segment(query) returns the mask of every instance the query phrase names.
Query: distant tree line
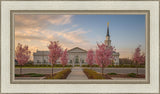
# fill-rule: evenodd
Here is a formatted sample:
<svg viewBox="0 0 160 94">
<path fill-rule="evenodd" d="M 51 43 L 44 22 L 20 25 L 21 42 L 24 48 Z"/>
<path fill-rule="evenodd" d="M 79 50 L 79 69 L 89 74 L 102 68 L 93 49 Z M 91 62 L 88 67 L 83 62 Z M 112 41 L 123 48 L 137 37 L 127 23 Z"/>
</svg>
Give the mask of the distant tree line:
<svg viewBox="0 0 160 94">
<path fill-rule="evenodd" d="M 135 64 L 133 60 L 134 59 L 124 58 L 120 58 L 119 60 L 119 64 L 122 65 L 135 65 Z M 145 63 L 141 63 L 143 64 L 139 64 L 141 65 L 145 65 Z"/>
</svg>

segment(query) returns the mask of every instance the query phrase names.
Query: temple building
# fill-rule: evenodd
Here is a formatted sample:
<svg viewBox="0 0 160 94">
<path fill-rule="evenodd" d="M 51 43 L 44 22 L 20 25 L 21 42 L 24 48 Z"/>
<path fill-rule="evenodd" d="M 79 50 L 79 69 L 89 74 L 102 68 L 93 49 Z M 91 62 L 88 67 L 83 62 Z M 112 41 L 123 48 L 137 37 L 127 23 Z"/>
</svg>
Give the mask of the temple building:
<svg viewBox="0 0 160 94">
<path fill-rule="evenodd" d="M 68 64 L 74 66 L 78 65 L 79 66 L 85 65 L 88 63 L 85 62 L 87 55 L 87 51 L 78 47 L 75 47 L 75 48 L 68 50 L 68 55 L 69 61 L 68 59 Z M 38 51 L 35 53 L 33 53 L 34 63 L 34 65 L 50 65 L 52 64 L 48 62 L 48 57 L 49 51 Z M 57 60 L 57 64 L 60 64 L 60 60 Z"/>
<path fill-rule="evenodd" d="M 87 55 L 87 51 L 83 49 L 78 47 L 75 47 L 69 50 L 68 51 L 68 59 L 69 57 L 68 62 L 68 64 L 74 66 L 78 65 L 79 66 L 85 65 L 87 64 L 85 60 L 86 60 Z M 48 61 L 48 57 L 49 51 L 38 51 L 37 49 L 37 52 L 33 53 L 34 64 L 37 65 L 51 65 Z M 104 42 L 106 46 L 111 46 L 111 42 L 109 32 L 109 23 L 107 23 L 107 29 L 106 40 Z M 113 59 L 113 64 L 115 65 L 119 65 L 119 53 L 114 51 L 113 50 L 114 61 Z M 60 64 L 60 60 L 57 60 L 57 64 Z"/>
</svg>

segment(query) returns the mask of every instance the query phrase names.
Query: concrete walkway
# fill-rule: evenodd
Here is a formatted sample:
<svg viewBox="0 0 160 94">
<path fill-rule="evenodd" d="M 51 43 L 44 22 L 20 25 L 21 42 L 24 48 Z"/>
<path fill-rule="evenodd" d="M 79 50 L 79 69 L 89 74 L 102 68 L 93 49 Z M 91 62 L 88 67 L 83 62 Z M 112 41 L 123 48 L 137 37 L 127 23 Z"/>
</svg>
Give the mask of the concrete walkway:
<svg viewBox="0 0 160 94">
<path fill-rule="evenodd" d="M 67 80 L 88 80 L 87 76 L 86 76 L 81 67 L 73 67 L 71 71 L 71 72 L 67 78 Z"/>
</svg>

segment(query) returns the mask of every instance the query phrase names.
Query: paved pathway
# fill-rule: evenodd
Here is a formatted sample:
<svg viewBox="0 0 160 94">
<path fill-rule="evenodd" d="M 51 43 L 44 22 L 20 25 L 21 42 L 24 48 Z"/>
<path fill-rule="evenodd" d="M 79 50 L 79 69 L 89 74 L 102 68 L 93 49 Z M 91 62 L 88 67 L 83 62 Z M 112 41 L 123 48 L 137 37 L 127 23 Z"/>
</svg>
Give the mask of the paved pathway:
<svg viewBox="0 0 160 94">
<path fill-rule="evenodd" d="M 84 72 L 83 71 L 81 67 L 73 67 L 70 74 L 68 75 L 67 80 L 87 80 L 88 79 Z"/>
</svg>

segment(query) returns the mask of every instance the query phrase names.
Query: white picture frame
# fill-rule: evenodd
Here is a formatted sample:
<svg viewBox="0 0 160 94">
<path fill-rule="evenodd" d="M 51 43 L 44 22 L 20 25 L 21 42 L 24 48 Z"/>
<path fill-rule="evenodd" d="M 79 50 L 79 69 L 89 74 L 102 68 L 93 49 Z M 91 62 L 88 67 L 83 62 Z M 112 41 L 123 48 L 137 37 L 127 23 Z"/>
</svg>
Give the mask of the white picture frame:
<svg viewBox="0 0 160 94">
<path fill-rule="evenodd" d="M 55 93 L 139 93 L 159 93 L 159 59 L 159 6 L 159 1 L 1 1 L 1 93 Z M 11 68 L 10 64 L 12 55 L 10 54 L 13 49 L 10 49 L 11 45 L 10 40 L 11 40 L 10 33 L 11 35 L 10 20 L 10 14 L 12 10 L 22 10 L 20 11 L 27 10 L 76 10 L 97 10 L 95 11 L 102 10 L 114 10 L 118 11 L 125 10 L 148 10 L 150 13 L 150 21 L 149 19 L 150 25 L 150 46 L 149 44 L 150 52 L 150 64 L 149 68 L 150 72 L 150 83 L 144 84 L 122 84 L 124 83 L 118 84 L 86 84 L 74 84 L 70 83 L 66 84 L 60 83 L 62 84 L 42 84 L 44 83 L 36 84 L 17 84 L 11 83 L 11 74 L 10 70 Z"/>
</svg>

